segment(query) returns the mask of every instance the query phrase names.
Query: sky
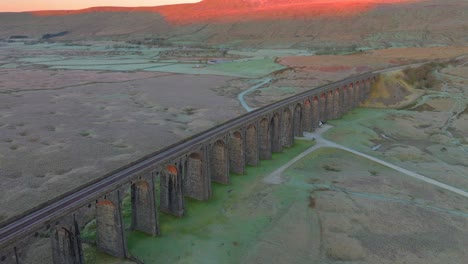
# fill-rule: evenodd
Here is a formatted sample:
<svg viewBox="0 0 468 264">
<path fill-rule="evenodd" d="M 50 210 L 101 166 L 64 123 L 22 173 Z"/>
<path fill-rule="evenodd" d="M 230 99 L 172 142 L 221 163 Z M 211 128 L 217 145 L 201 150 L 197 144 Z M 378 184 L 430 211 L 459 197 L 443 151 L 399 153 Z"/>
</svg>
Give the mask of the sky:
<svg viewBox="0 0 468 264">
<path fill-rule="evenodd" d="M 47 10 L 68 10 L 81 9 L 89 7 L 102 6 L 128 6 L 132 7 L 141 6 L 153 6 L 182 3 L 191 3 L 198 2 L 201 0 L 0 0 L 0 12 L 15 12 L 24 11 Z"/>
</svg>

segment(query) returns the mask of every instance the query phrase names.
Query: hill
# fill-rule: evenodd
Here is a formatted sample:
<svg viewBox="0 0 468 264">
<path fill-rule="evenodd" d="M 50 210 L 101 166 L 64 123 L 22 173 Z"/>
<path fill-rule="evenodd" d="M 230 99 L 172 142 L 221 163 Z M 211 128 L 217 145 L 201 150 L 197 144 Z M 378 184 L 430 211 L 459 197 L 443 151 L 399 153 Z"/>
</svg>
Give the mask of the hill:
<svg viewBox="0 0 468 264">
<path fill-rule="evenodd" d="M 7 38 L 13 35 L 24 35 L 39 37 L 46 33 L 71 32 L 60 39 L 114 39 L 127 40 L 148 37 L 166 38 L 175 43 L 193 44 L 199 43 L 257 47 L 283 47 L 306 48 L 353 46 L 374 48 L 402 46 L 453 45 L 466 45 L 468 36 L 467 15 L 468 2 L 460 0 L 447 2 L 440 0 L 418 1 L 404 1 L 386 0 L 377 2 L 369 0 L 316 1 L 294 0 L 206 0 L 199 3 L 156 7 L 137 7 L 133 8 L 101 7 L 71 11 L 40 11 L 20 13 L 0 13 L 0 38 Z"/>
</svg>

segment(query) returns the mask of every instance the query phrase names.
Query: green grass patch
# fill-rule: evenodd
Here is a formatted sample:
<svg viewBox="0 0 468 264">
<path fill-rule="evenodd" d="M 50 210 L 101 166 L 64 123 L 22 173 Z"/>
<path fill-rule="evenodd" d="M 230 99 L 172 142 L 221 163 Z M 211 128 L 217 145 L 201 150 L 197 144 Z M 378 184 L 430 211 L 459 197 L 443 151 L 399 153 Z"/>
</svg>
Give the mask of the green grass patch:
<svg viewBox="0 0 468 264">
<path fill-rule="evenodd" d="M 180 219 L 164 214 L 160 214 L 160 221 L 162 236 L 153 238 L 139 232 L 130 232 L 128 238 L 130 252 L 145 263 L 238 263 L 263 231 L 268 228 L 274 215 L 279 209 L 272 210 L 268 205 L 264 204 L 263 199 L 270 195 L 278 201 L 273 204 L 277 207 L 284 207 L 288 205 L 291 196 L 274 195 L 274 189 L 279 186 L 268 185 L 262 182 L 263 178 L 287 162 L 313 145 L 313 142 L 297 140 L 293 148 L 285 149 L 281 154 L 273 154 L 273 160 L 264 161 L 257 167 L 246 167 L 246 175 L 231 175 L 231 185 L 213 184 L 213 197 L 210 201 L 204 202 L 186 199 L 186 215 Z"/>
<path fill-rule="evenodd" d="M 380 140 L 381 136 L 373 129 L 377 127 L 388 127 L 393 125 L 393 123 L 388 121 L 389 115 L 399 113 L 398 110 L 386 109 L 379 109 L 357 108 L 351 111 L 338 120 L 327 121 L 334 127 L 326 132 L 323 137 L 332 141 L 356 150 L 367 152 L 374 144 L 371 140 Z"/>
<path fill-rule="evenodd" d="M 283 66 L 275 63 L 273 59 L 244 59 L 240 60 L 216 64 L 204 65 L 200 64 L 198 68 L 196 63 L 177 63 L 170 65 L 156 66 L 152 68 L 146 68 L 145 71 L 155 71 L 186 74 L 196 74 L 217 75 L 250 78 L 257 78 L 262 77 L 271 73 L 286 68 Z"/>
<path fill-rule="evenodd" d="M 285 68 L 285 67 L 274 62 L 274 59 L 257 59 L 255 60 L 242 60 L 224 63 L 220 64 L 210 65 L 208 68 L 227 73 L 228 74 L 232 74 L 239 75 L 245 77 L 252 77 L 250 78 L 262 77 L 271 73 Z"/>
<path fill-rule="evenodd" d="M 297 195 L 295 191 L 287 190 L 280 185 L 268 185 L 262 182 L 263 178 L 307 149 L 313 146 L 313 141 L 296 140 L 294 147 L 284 149 L 282 153 L 275 153 L 272 160 L 262 160 L 260 166 L 254 167 L 247 166 L 245 175 L 231 175 L 231 184 L 227 185 L 213 183 L 213 199 L 203 202 L 186 198 L 186 216 L 179 218 L 160 213 L 159 217 L 162 233 L 161 237 L 152 237 L 137 231 L 128 231 L 128 246 L 131 254 L 147 264 L 156 263 L 217 263 L 239 263 L 246 254 L 256 242 L 256 238 L 271 226 L 271 222 L 279 212 L 284 212 L 294 200 L 304 199 L 305 195 Z M 84 248 L 86 263 L 125 263 L 119 260 L 97 251 L 96 246 L 87 244 Z M 82 230 L 81 235 L 84 241 L 95 241 L 96 235 L 96 223 L 94 219 Z M 130 198 L 128 194 L 123 200 L 122 210 L 125 225 L 127 229 L 131 226 L 131 203 Z"/>
</svg>

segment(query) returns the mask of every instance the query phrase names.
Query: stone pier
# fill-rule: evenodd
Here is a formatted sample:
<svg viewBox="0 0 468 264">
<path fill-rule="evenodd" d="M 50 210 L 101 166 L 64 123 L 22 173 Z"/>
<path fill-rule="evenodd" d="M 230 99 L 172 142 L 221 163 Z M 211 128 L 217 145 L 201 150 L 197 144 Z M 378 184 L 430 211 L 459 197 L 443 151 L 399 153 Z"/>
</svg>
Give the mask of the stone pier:
<svg viewBox="0 0 468 264">
<path fill-rule="evenodd" d="M 121 258 L 126 258 L 128 254 L 125 231 L 124 229 L 121 206 L 122 200 L 120 191 L 117 190 L 98 200 L 96 207 L 96 245 L 99 250 L 108 254 Z"/>
<path fill-rule="evenodd" d="M 255 166 L 257 166 L 259 161 L 259 147 L 258 140 L 257 127 L 253 124 L 251 124 L 247 126 L 246 133 L 246 151 L 245 155 L 246 161 L 246 165 Z"/>
<path fill-rule="evenodd" d="M 244 174 L 245 170 L 245 165 L 244 144 L 244 140 L 242 135 L 240 131 L 236 131 L 232 133 L 231 134 L 229 138 L 229 159 L 230 163 L 229 164 L 230 171 L 237 174 Z"/>
<path fill-rule="evenodd" d="M 294 138 L 292 126 L 292 121 L 291 112 L 289 108 L 285 108 L 283 112 L 282 123 L 282 136 L 281 141 L 283 146 L 286 147 L 291 147 L 294 143 Z"/>
<path fill-rule="evenodd" d="M 311 101 L 308 99 L 304 101 L 303 112 L 302 117 L 303 115 L 303 131 L 307 132 L 311 132 L 314 130 L 313 127 L 312 107 Z"/>
<path fill-rule="evenodd" d="M 137 230 L 143 232 L 152 236 L 156 236 L 160 234 L 160 230 L 156 205 L 156 198 L 154 184 L 152 177 L 147 178 L 149 179 L 143 179 L 136 182 L 132 184 L 131 189 L 132 217 L 132 230 Z"/>
<path fill-rule="evenodd" d="M 267 118 L 263 118 L 260 122 L 259 127 L 258 143 L 259 153 L 259 158 L 262 160 L 268 160 L 272 158 L 272 145 L 271 143 L 272 133 L 269 120 Z"/>
<path fill-rule="evenodd" d="M 68 225 L 61 225 L 54 228 L 51 235 L 53 264 L 84 264 L 84 258 L 83 254 L 82 245 L 78 223 L 75 221 L 75 217 L 73 214 L 73 218 Z"/>
<path fill-rule="evenodd" d="M 303 135 L 303 118 L 302 120 L 303 115 L 302 108 L 301 104 L 297 104 L 294 109 L 293 124 L 293 133 L 295 137 L 302 137 Z"/>
<path fill-rule="evenodd" d="M 207 154 L 203 152 L 199 151 L 198 152 L 194 152 L 189 155 L 186 161 L 185 170 L 185 176 L 183 179 L 183 191 L 185 196 L 201 201 L 210 199 L 212 194 L 211 189 L 211 179 L 208 170 L 205 154 Z"/>
<path fill-rule="evenodd" d="M 277 153 L 281 152 L 282 150 L 282 146 L 280 138 L 281 138 L 281 122 L 279 113 L 275 112 L 273 115 L 271 119 L 270 125 L 271 135 L 270 142 L 271 140 L 271 151 Z"/>
<path fill-rule="evenodd" d="M 229 171 L 229 158 L 230 156 L 225 141 L 220 139 L 215 142 L 212 147 L 210 162 L 211 174 L 211 180 L 223 184 L 229 184 L 230 180 Z"/>
<path fill-rule="evenodd" d="M 164 212 L 172 215 L 180 217 L 184 215 L 184 203 L 183 186 L 181 172 L 183 171 L 181 167 L 177 169 L 176 165 L 166 165 L 160 172 L 160 205 L 159 209 Z"/>
</svg>

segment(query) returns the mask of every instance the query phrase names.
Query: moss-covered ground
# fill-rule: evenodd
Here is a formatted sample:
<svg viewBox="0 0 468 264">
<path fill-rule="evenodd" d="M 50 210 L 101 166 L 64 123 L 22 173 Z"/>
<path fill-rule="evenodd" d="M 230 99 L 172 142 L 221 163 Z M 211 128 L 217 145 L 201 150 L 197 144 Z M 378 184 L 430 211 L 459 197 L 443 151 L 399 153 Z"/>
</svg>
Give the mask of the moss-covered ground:
<svg viewBox="0 0 468 264">
<path fill-rule="evenodd" d="M 213 184 L 213 198 L 205 202 L 186 199 L 186 214 L 180 218 L 174 217 L 164 214 L 159 215 L 162 235 L 158 237 L 151 237 L 139 232 L 128 232 L 128 239 L 129 249 L 132 255 L 147 264 L 158 263 L 239 263 L 252 246 L 256 243 L 258 236 L 270 227 L 276 214 L 287 209 L 293 199 L 299 199 L 296 195 L 286 192 L 279 191 L 277 186 L 268 185 L 262 182 L 263 178 L 287 162 L 313 145 L 311 141 L 296 140 L 294 147 L 285 149 L 280 153 L 273 154 L 273 160 L 262 160 L 260 166 L 254 167 L 247 167 L 245 175 L 231 175 L 231 181 L 230 185 Z M 101 253 L 97 253 L 95 247 L 86 247 L 86 255 L 90 263 L 119 263 L 118 260 L 112 259 Z M 95 236 L 95 224 L 91 222 L 82 234 L 86 239 L 93 240 Z M 124 200 L 124 223 L 129 226 L 131 213 L 129 200 L 128 198 Z"/>
</svg>

